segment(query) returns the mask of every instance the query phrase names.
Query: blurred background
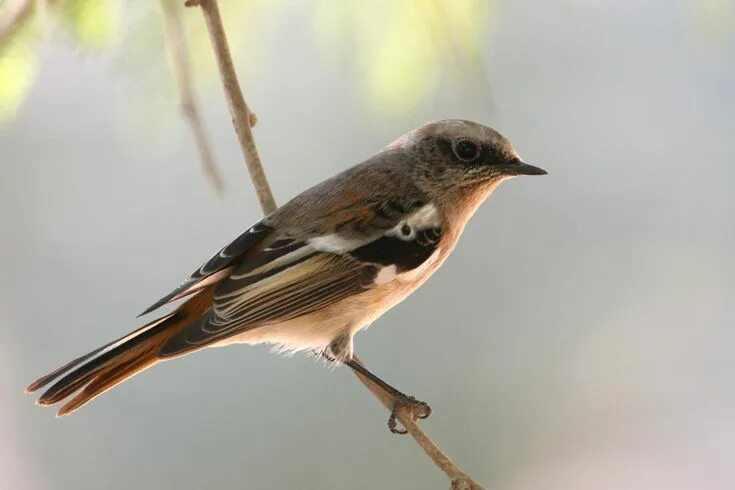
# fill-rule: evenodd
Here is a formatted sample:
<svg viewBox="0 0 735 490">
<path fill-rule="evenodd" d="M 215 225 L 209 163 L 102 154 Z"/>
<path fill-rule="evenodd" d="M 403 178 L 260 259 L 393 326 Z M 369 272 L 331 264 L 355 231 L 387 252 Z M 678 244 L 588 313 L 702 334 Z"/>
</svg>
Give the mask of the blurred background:
<svg viewBox="0 0 735 490">
<path fill-rule="evenodd" d="M 508 136 L 524 159 L 550 171 L 548 177 L 520 179 L 504 184 L 474 218 L 454 254 L 429 283 L 357 337 L 357 351 L 378 374 L 434 407 L 423 428 L 471 475 L 491 489 L 729 489 L 735 487 L 735 329 L 735 96 L 735 4 L 732 0 L 380 1 L 222 0 L 220 4 L 246 98 L 260 119 L 254 132 L 278 202 L 371 155 L 407 131 L 435 118 L 466 118 L 489 124 Z M 315 489 L 444 489 L 447 481 L 409 437 L 394 437 L 386 428 L 387 413 L 346 368 L 331 370 L 305 356 L 282 359 L 260 346 L 210 350 L 159 366 L 119 386 L 73 416 L 57 420 L 21 392 L 35 377 L 142 324 L 133 317 L 261 216 L 230 121 L 201 13 L 174 2 L 185 35 L 196 95 L 225 187 L 222 199 L 204 176 L 190 129 L 180 115 L 177 85 L 170 66 L 161 3 L 113 0 L 32 2 L 0 1 L 1 20 L 19 11 L 22 19 L 11 28 L 0 22 L 0 483 L 1 489 L 198 489 L 202 488 Z"/>
</svg>

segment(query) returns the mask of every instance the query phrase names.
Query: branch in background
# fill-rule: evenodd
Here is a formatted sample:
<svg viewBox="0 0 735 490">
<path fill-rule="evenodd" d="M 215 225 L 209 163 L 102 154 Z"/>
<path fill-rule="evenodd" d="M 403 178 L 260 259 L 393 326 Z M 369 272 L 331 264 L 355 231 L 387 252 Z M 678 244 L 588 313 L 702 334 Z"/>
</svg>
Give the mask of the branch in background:
<svg viewBox="0 0 735 490">
<path fill-rule="evenodd" d="M 233 122 L 249 173 L 263 212 L 267 215 L 274 211 L 277 207 L 260 160 L 252 131 L 252 127 L 257 120 L 245 102 L 234 67 L 216 0 L 187 0 L 185 5 L 201 7 L 216 57 L 221 78 Z"/>
<path fill-rule="evenodd" d="M 215 163 L 209 138 L 195 98 L 185 36 L 182 25 L 178 2 L 174 0 L 160 0 L 164 19 L 166 43 L 172 70 L 178 88 L 180 100 L 180 108 L 192 131 L 200 156 L 203 172 L 216 191 L 218 195 L 223 196 L 225 185 Z"/>
<path fill-rule="evenodd" d="M 201 6 L 218 62 L 220 73 L 233 121 L 252 180 L 264 213 L 268 214 L 277 208 L 257 152 L 251 128 L 254 122 L 253 115 L 249 110 L 239 86 L 230 53 L 216 0 L 187 0 L 185 6 Z M 396 408 L 396 417 L 437 466 L 450 478 L 452 490 L 482 490 L 483 488 L 459 468 L 423 431 L 415 420 L 415 415 L 410 407 L 399 404 Z M 353 370 L 360 381 L 391 411 L 396 405 L 395 398 L 370 380 Z M 362 364 L 357 356 L 353 356 L 356 361 Z"/>
<path fill-rule="evenodd" d="M 35 5 L 35 0 L 19 0 L 13 1 L 11 0 L 5 4 L 0 14 L 0 50 L 4 47 L 8 41 L 22 24 L 31 14 Z"/>
</svg>

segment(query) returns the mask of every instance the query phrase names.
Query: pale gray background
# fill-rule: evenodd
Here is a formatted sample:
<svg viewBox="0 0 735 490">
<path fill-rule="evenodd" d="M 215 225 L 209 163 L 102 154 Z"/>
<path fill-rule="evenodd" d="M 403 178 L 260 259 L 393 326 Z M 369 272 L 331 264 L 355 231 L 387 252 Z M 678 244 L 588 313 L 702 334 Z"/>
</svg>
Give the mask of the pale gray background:
<svg viewBox="0 0 735 490">
<path fill-rule="evenodd" d="M 457 77 L 437 88 L 429 102 L 406 114 L 385 116 L 359 92 L 360 69 L 323 54 L 301 21 L 308 4 L 280 11 L 262 27 L 270 71 L 261 75 L 240 67 L 247 98 L 260 116 L 256 136 L 279 202 L 368 156 L 404 132 L 432 118 L 461 117 L 488 123 L 508 135 L 524 158 L 549 170 L 549 176 L 507 182 L 474 217 L 454 255 L 424 288 L 357 338 L 357 349 L 370 366 L 398 386 L 431 403 L 435 413 L 423 427 L 474 476 L 492 489 L 726 489 L 735 486 L 735 331 L 735 197 L 734 42 L 731 34 L 712 40 L 692 16 L 692 2 L 659 1 L 493 2 L 483 62 L 492 90 L 492 108 L 475 77 Z M 145 86 L 121 65 L 119 52 L 84 55 L 58 40 L 43 48 L 39 80 L 15 120 L 0 129 L 0 397 L 0 487 L 10 489 L 198 489 L 203 488 L 444 489 L 447 483 L 411 440 L 390 435 L 385 426 L 387 414 L 346 369 L 329 370 L 302 356 L 283 360 L 261 346 L 212 350 L 157 367 L 115 389 L 72 417 L 57 420 L 21 392 L 26 384 L 53 367 L 141 324 L 133 317 L 260 216 L 217 84 L 201 93 L 218 156 L 231 186 L 225 200 L 216 199 L 202 178 L 187 129 L 176 117 L 175 100 L 146 100 Z"/>
</svg>

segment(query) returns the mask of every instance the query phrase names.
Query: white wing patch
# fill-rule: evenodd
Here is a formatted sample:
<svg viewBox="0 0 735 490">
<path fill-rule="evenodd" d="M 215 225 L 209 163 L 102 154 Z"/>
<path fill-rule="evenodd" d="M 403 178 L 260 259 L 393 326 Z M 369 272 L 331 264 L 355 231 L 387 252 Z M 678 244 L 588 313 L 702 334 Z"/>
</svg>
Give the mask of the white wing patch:
<svg viewBox="0 0 735 490">
<path fill-rule="evenodd" d="M 416 211 L 400 222 L 393 228 L 386 232 L 386 236 L 394 236 L 406 241 L 413 240 L 416 235 L 416 231 L 429 228 L 433 228 L 441 226 L 441 218 L 435 205 L 433 204 L 427 204 Z"/>
<path fill-rule="evenodd" d="M 233 274 L 229 276 L 231 280 L 236 280 L 262 272 L 265 270 L 272 269 L 292 263 L 296 262 L 303 257 L 315 251 L 314 247 L 307 245 L 305 245 L 297 249 L 274 259 L 260 267 L 240 274 Z M 272 249 L 266 249 L 267 251 Z"/>
<path fill-rule="evenodd" d="M 321 251 L 335 253 L 341 253 L 350 251 L 364 244 L 364 240 L 351 238 L 346 238 L 336 233 L 312 238 L 307 241 L 314 249 Z"/>
<path fill-rule="evenodd" d="M 441 218 L 435 205 L 433 204 L 427 204 L 417 210 L 385 233 L 386 236 L 395 236 L 407 241 L 414 239 L 417 230 L 436 227 L 441 225 Z M 327 235 L 311 238 L 306 242 L 318 251 L 334 253 L 345 253 L 360 247 L 366 244 L 366 240 L 358 238 L 348 238 L 343 236 L 338 233 L 332 233 Z"/>
<path fill-rule="evenodd" d="M 372 282 L 376 285 L 382 285 L 390 282 L 397 277 L 397 268 L 394 264 L 389 266 L 385 266 L 381 268 L 376 276 Z"/>
</svg>

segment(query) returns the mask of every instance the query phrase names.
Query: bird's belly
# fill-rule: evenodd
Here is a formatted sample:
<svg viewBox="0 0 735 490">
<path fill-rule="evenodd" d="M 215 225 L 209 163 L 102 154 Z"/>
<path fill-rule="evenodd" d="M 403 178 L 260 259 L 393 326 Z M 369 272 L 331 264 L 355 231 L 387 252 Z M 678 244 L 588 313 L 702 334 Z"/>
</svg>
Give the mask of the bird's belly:
<svg viewBox="0 0 735 490">
<path fill-rule="evenodd" d="M 384 294 L 382 308 L 379 314 L 376 318 L 384 313 L 388 310 L 402 301 L 422 285 L 441 265 L 445 259 L 447 255 L 438 250 L 417 268 L 401 273 L 397 274 L 393 280 L 382 287 Z M 358 329 L 364 327 L 360 326 Z"/>
<path fill-rule="evenodd" d="M 287 353 L 292 353 L 309 350 L 322 351 L 336 338 L 371 322 L 386 310 L 382 307 L 386 292 L 376 288 L 350 297 L 316 311 L 282 322 L 258 326 L 239 335 L 223 340 L 218 346 L 236 343 L 256 344 L 263 343 L 274 344 L 277 351 Z"/>
</svg>

